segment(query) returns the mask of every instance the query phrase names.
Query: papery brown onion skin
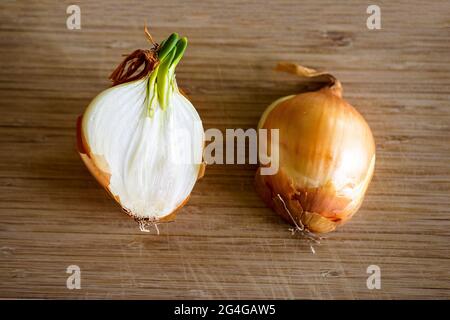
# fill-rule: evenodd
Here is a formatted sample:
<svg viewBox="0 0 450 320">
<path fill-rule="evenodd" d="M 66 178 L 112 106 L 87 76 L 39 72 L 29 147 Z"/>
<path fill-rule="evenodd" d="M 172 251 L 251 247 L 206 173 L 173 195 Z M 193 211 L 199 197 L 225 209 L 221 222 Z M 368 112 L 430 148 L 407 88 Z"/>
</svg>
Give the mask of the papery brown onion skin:
<svg viewBox="0 0 450 320">
<path fill-rule="evenodd" d="M 278 100 L 267 109 L 260 120 L 259 129 L 279 129 L 279 169 L 275 175 L 262 175 L 259 167 L 256 177 L 256 189 L 266 204 L 290 223 L 304 225 L 310 232 L 321 233 L 333 231 L 337 226 L 349 220 L 362 204 L 363 198 L 373 174 L 375 162 L 375 145 L 372 133 L 367 123 L 357 110 L 342 98 L 340 87 L 326 87 L 317 91 L 304 93 Z M 268 134 L 268 147 L 270 147 L 270 134 Z"/>
</svg>

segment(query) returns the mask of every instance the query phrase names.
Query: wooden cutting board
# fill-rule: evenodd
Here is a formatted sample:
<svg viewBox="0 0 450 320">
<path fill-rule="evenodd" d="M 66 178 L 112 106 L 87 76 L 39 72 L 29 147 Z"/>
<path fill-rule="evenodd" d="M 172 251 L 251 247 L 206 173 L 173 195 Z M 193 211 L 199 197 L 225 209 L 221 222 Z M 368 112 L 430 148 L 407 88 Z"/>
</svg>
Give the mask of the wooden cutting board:
<svg viewBox="0 0 450 320">
<path fill-rule="evenodd" d="M 196 1 L 76 1 L 81 9 L 81 30 L 68 30 L 66 25 L 68 1 L 20 1 L 4 0 L 0 5 L 0 298 L 147 298 L 151 299 L 214 298 L 318 298 L 322 299 L 403 298 L 450 298 L 450 144 L 450 5 L 448 1 L 390 3 L 377 0 L 381 10 L 381 30 L 367 29 L 367 3 L 359 1 L 340 3 L 325 1 Z M 292 76 L 273 72 L 276 61 L 287 60 L 330 71 L 343 82 L 345 98 L 363 114 L 372 128 L 377 143 L 377 160 L 375 174 L 362 208 L 350 223 L 328 236 L 312 253 L 308 244 L 288 231 L 289 226 L 263 205 L 253 189 L 254 165 L 211 165 L 174 223 L 159 226 L 161 234 L 140 232 L 135 222 L 124 214 L 89 174 L 75 151 L 75 120 L 95 95 L 110 85 L 106 78 L 127 52 L 148 47 L 142 29 L 144 22 L 150 24 L 152 35 L 159 41 L 176 31 L 188 37 L 190 44 L 177 72 L 178 83 L 187 91 L 203 120 L 205 128 L 254 128 L 266 106 L 276 98 L 304 90 L 304 83 Z M 68 290 L 66 268 L 75 264 L 81 269 L 81 289 Z M 368 290 L 367 283 L 369 265 L 378 265 L 381 272 L 381 289 Z"/>
</svg>

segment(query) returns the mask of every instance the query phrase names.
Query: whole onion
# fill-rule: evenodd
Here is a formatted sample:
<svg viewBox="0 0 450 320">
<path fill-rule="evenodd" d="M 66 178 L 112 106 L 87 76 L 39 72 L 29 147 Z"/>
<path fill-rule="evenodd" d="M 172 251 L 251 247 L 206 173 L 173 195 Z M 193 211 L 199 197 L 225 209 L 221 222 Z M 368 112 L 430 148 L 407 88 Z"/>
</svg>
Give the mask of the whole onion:
<svg viewBox="0 0 450 320">
<path fill-rule="evenodd" d="M 323 233 L 332 231 L 339 225 L 349 220 L 362 204 L 363 198 L 373 174 L 375 162 L 375 145 L 372 133 L 367 123 L 358 111 L 342 98 L 342 87 L 339 81 L 328 73 L 323 73 L 291 63 L 280 63 L 277 69 L 306 77 L 315 78 L 324 77 L 327 81 L 326 85 L 319 90 L 280 98 L 269 106 L 263 114 L 258 125 L 259 129 L 279 129 L 278 170 L 275 175 L 261 175 L 261 165 L 256 174 L 256 189 L 266 204 L 301 231 L 310 233 Z M 267 145 L 271 146 L 269 134 Z"/>
</svg>

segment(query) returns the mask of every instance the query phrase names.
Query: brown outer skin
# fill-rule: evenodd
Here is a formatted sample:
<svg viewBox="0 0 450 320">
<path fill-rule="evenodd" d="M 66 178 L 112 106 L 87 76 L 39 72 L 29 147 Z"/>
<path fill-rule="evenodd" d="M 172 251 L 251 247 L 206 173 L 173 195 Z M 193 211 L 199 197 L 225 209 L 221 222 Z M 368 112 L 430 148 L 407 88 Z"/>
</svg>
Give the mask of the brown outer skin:
<svg viewBox="0 0 450 320">
<path fill-rule="evenodd" d="M 373 166 L 368 168 L 364 178 L 359 182 L 364 183 L 362 195 L 350 209 L 345 208 L 353 200 L 342 196 L 338 196 L 331 180 L 318 188 L 305 188 L 297 184 L 292 178 L 288 176 L 282 161 L 283 156 L 281 153 L 283 149 L 280 148 L 280 164 L 278 172 L 274 175 L 260 175 L 261 166 L 257 171 L 255 178 L 255 187 L 257 192 L 261 197 L 266 205 L 283 217 L 287 222 L 293 225 L 305 226 L 310 231 L 316 233 L 326 233 L 335 230 L 337 226 L 349 220 L 362 204 L 364 195 L 373 174 Z M 333 99 L 340 99 L 345 102 L 343 106 L 349 112 L 362 119 L 372 139 L 371 143 L 368 147 L 368 154 L 372 153 L 375 157 L 375 148 L 372 135 L 368 126 L 360 114 L 351 106 L 341 98 L 340 92 L 334 93 L 329 88 L 325 88 L 320 91 L 301 94 L 297 95 L 293 99 L 303 98 L 302 95 L 322 93 L 333 94 Z M 277 105 L 269 114 L 261 127 L 268 129 L 275 128 L 272 126 L 265 126 L 270 115 L 274 110 L 280 107 L 282 108 L 286 101 Z M 295 113 L 287 117 L 291 123 L 297 121 L 298 117 L 302 116 L 297 110 Z M 303 157 L 297 149 L 293 157 Z M 282 129 L 280 129 L 280 146 L 283 144 L 282 133 Z M 285 205 L 289 211 L 287 212 Z"/>
<path fill-rule="evenodd" d="M 134 217 L 133 213 L 129 211 L 122 207 L 119 197 L 112 194 L 109 188 L 111 174 L 102 170 L 96 166 L 95 161 L 93 161 L 89 146 L 88 145 L 84 136 L 82 128 L 82 116 L 77 117 L 77 150 L 81 158 L 89 171 L 100 184 L 108 193 L 123 209 L 128 215 Z M 174 211 L 167 215 L 156 220 L 155 222 L 170 222 L 174 220 L 179 210 L 189 201 L 190 195 L 182 201 Z M 202 163 L 199 170 L 197 181 L 203 177 L 204 175 L 206 164 Z M 187 96 L 182 92 L 183 95 Z"/>
</svg>

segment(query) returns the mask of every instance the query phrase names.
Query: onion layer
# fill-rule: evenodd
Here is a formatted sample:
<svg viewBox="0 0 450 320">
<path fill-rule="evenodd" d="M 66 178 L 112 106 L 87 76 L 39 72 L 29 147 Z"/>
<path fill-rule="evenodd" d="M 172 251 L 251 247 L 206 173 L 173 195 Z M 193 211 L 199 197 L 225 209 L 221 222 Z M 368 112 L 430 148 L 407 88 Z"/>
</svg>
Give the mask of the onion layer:
<svg viewBox="0 0 450 320">
<path fill-rule="evenodd" d="M 367 123 L 358 111 L 342 98 L 342 88 L 339 82 L 331 75 L 289 63 L 281 63 L 277 68 L 300 76 L 313 77 L 323 76 L 327 78 L 328 85 L 319 90 L 281 98 L 268 107 L 260 119 L 259 129 L 279 129 L 279 155 L 278 172 L 274 175 L 261 175 L 261 166 L 256 175 L 256 189 L 268 206 L 272 208 L 290 223 L 302 231 L 307 230 L 316 233 L 332 232 L 337 226 L 349 220 L 361 205 L 374 170 L 375 160 L 375 145 L 372 133 Z M 269 134 L 267 145 L 271 146 Z"/>
</svg>

